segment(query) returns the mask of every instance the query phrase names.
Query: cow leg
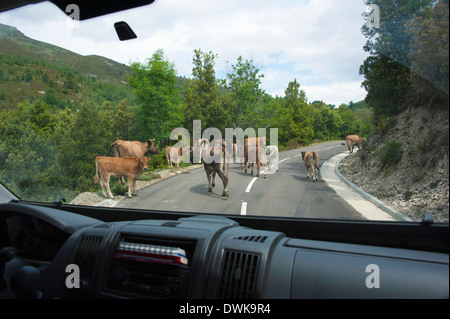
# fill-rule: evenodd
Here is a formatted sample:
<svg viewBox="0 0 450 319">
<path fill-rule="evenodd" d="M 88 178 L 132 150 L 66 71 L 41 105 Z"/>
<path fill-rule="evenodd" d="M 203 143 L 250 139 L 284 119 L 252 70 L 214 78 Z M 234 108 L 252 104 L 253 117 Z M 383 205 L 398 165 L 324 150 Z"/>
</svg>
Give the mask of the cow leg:
<svg viewBox="0 0 450 319">
<path fill-rule="evenodd" d="M 133 196 L 137 196 L 136 189 L 136 184 L 137 178 L 133 178 L 132 189 L 132 194 Z"/>
<path fill-rule="evenodd" d="M 133 184 L 132 186 L 133 182 L 133 179 L 129 177 L 128 178 L 128 198 L 131 198 L 132 196 L 131 191 Z"/>
<path fill-rule="evenodd" d="M 228 178 L 223 172 L 223 171 L 219 169 L 219 171 L 217 172 L 219 176 L 222 180 L 224 189 L 222 195 L 222 196 L 226 196 L 228 199 L 229 195 L 228 190 L 227 191 Z"/>
<path fill-rule="evenodd" d="M 105 190 L 104 182 L 105 184 L 103 176 L 101 176 L 100 183 L 102 189 L 103 195 L 106 198 L 108 198 L 108 196 Z"/>
<path fill-rule="evenodd" d="M 207 177 L 208 181 L 208 192 L 212 192 L 211 181 L 211 172 L 209 170 L 205 170 L 206 172 Z"/>
<path fill-rule="evenodd" d="M 212 182 L 211 187 L 215 187 L 215 183 L 216 171 L 212 171 L 214 172 L 211 172 L 212 176 Z"/>
<path fill-rule="evenodd" d="M 110 181 L 110 176 L 107 176 L 106 182 L 106 186 L 105 184 L 107 191 L 108 197 L 112 199 L 113 197 L 113 196 L 110 189 L 109 185 Z"/>
<path fill-rule="evenodd" d="M 228 178 L 229 170 L 229 163 L 225 163 L 223 167 L 224 167 L 223 171 L 226 177 L 227 176 Z"/>
</svg>

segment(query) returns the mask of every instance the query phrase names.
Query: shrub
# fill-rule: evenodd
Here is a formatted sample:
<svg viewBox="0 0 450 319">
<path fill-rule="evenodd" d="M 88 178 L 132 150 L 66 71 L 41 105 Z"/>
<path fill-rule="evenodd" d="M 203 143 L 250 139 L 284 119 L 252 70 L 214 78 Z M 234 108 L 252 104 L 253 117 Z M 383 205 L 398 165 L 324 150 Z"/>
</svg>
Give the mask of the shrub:
<svg viewBox="0 0 450 319">
<path fill-rule="evenodd" d="M 402 154 L 402 143 L 395 141 L 391 140 L 378 150 L 375 154 L 380 160 L 383 165 L 389 166 L 396 163 L 397 161 L 401 160 Z"/>
</svg>

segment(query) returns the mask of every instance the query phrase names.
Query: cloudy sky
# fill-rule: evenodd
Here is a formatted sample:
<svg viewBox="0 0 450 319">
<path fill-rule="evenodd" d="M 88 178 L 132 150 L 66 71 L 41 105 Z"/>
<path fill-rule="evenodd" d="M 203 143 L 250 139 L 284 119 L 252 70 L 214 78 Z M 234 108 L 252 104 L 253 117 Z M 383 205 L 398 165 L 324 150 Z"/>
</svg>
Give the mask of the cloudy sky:
<svg viewBox="0 0 450 319">
<path fill-rule="evenodd" d="M 163 49 L 168 59 L 175 63 L 179 76 L 191 77 L 193 50 L 200 49 L 218 54 L 215 71 L 218 78 L 223 78 L 240 55 L 245 59 L 252 59 L 263 75 L 262 88 L 272 95 L 284 96 L 284 91 L 290 81 L 297 79 L 310 102 L 319 100 L 336 105 L 364 99 L 366 92 L 361 86 L 363 78 L 357 73 L 367 54 L 362 50 L 365 40 L 361 33 L 361 27 L 365 23 L 362 13 L 367 9 L 361 0 L 232 0 L 224 1 L 202 0 L 157 0 L 151 5 L 81 22 L 74 22 L 56 7 L 48 3 L 27 6 L 16 10 L 0 14 L 0 23 L 12 25 L 29 37 L 54 44 L 83 55 L 98 54 L 126 64 L 135 61 L 145 62 L 158 48 Z M 137 39 L 119 42 L 113 26 L 116 21 L 126 21 L 137 34 Z"/>
</svg>

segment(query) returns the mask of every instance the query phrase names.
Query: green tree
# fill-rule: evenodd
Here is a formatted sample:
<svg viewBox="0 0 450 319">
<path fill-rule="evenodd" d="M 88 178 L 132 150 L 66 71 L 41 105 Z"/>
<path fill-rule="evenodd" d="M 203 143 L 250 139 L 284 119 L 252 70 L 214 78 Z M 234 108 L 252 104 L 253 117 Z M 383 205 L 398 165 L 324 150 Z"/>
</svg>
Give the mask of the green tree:
<svg viewBox="0 0 450 319">
<path fill-rule="evenodd" d="M 300 85 L 294 78 L 294 81 L 289 82 L 288 86 L 285 90 L 285 96 L 283 100 L 282 106 L 285 111 L 282 117 L 283 118 L 282 122 L 283 134 L 281 134 L 281 141 L 284 142 L 294 139 L 298 140 L 302 144 L 306 144 L 310 143 L 314 135 L 313 126 L 313 109 L 307 102 L 305 91 L 300 90 Z"/>
<path fill-rule="evenodd" d="M 113 136 L 113 140 L 119 139 L 128 140 L 143 140 L 146 138 L 141 133 L 136 122 L 136 117 L 135 112 L 133 107 L 129 104 L 127 99 L 122 99 L 116 107 L 116 111 L 113 120 L 112 124 L 114 132 Z"/>
<path fill-rule="evenodd" d="M 167 60 L 163 51 L 159 48 L 145 64 L 135 62 L 131 64 L 131 72 L 128 76 L 128 83 L 134 91 L 140 102 L 137 112 L 137 120 L 146 139 L 151 138 L 155 139 L 159 145 L 168 140 L 172 129 L 180 126 L 183 121 L 179 93 L 177 85 L 175 65 Z"/>
<path fill-rule="evenodd" d="M 322 102 L 320 103 L 314 103 L 314 121 L 313 125 L 315 137 L 322 141 L 328 141 L 326 140 L 336 139 L 340 138 L 340 129 L 342 125 L 342 120 L 337 110 L 336 109 L 332 109 L 327 105 Z"/>
<path fill-rule="evenodd" d="M 410 91 L 410 61 L 408 55 L 410 51 L 411 35 L 407 31 L 407 22 L 415 15 L 419 13 L 427 6 L 431 4 L 432 0 L 365 0 L 366 5 L 374 4 L 379 7 L 380 19 L 380 28 L 362 26 L 362 32 L 368 39 L 363 49 L 371 55 L 364 62 L 360 69 L 360 74 L 364 75 L 365 79 L 363 85 L 368 93 L 365 99 L 367 103 L 374 111 L 374 119 L 378 122 L 384 117 L 396 115 L 406 107 L 407 98 Z"/>
<path fill-rule="evenodd" d="M 231 65 L 231 71 L 227 73 L 225 86 L 230 94 L 231 100 L 230 110 L 231 118 L 231 125 L 235 128 L 239 127 L 244 129 L 248 127 L 257 127 L 257 114 L 261 112 L 262 104 L 262 100 L 264 96 L 264 92 L 260 87 L 261 82 L 260 78 L 264 77 L 264 75 L 259 73 L 260 69 L 255 66 L 252 60 L 243 60 L 242 56 L 239 56 L 235 65 Z"/>
<path fill-rule="evenodd" d="M 7 186 L 20 197 L 29 200 L 51 200 L 54 181 L 61 175 L 60 167 L 55 165 L 57 148 L 52 142 L 51 136 L 55 133 L 55 113 L 51 112 L 46 103 L 41 100 L 38 100 L 32 103 L 28 101 L 20 102 L 14 110 L 4 112 L 0 113 L 0 173 L 2 176 L 2 181 L 6 181 Z"/>
<path fill-rule="evenodd" d="M 214 65 L 214 61 L 218 56 L 211 51 L 206 53 L 198 49 L 194 50 L 192 74 L 193 78 L 185 83 L 184 101 L 185 127 L 192 132 L 193 120 L 202 120 L 202 128 L 215 127 L 222 131 L 225 128 L 229 120 L 229 115 L 224 104 L 225 98 L 225 94 L 219 85 L 215 75 Z"/>
<path fill-rule="evenodd" d="M 353 111 L 348 107 L 344 104 L 343 104 L 338 107 L 338 112 L 342 121 L 341 120 L 341 125 L 339 129 L 339 136 L 337 136 L 341 139 L 344 139 L 347 135 L 351 134 L 355 134 L 359 133 L 360 127 L 360 125 L 358 121 L 357 121 Z"/>
<path fill-rule="evenodd" d="M 411 99 L 416 105 L 439 105 L 449 108 L 449 6 L 448 1 L 441 1 L 431 8 L 425 8 L 421 14 L 416 16 L 407 23 L 408 33 L 411 37 L 410 51 L 408 56 L 411 61 L 411 71 L 410 80 L 412 84 Z"/>
</svg>

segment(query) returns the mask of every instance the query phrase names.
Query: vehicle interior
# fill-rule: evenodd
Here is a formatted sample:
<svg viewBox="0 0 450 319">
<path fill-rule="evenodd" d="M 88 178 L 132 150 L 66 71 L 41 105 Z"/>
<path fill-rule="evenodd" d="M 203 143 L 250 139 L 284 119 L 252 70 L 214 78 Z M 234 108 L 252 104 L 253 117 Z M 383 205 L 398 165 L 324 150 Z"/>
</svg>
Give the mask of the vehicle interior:
<svg viewBox="0 0 450 319">
<path fill-rule="evenodd" d="M 0 298 L 7 299 L 199 299 L 256 300 L 298 299 L 449 299 L 449 223 L 434 222 L 426 213 L 421 221 L 380 221 L 340 219 L 304 218 L 206 213 L 137 208 L 70 205 L 63 199 L 51 202 L 24 200 L 0 184 Z M 55 0 L 51 2 L 67 14 L 66 7 L 75 1 L 80 9 L 80 23 L 99 16 L 142 6 L 153 6 L 153 0 L 113 1 L 86 1 Z M 135 36 L 131 21 L 114 21 L 121 23 L 104 27 L 117 29 L 118 40 L 131 41 Z M 7 0 L 0 5 L 0 13 L 41 2 L 37 0 Z"/>
</svg>

